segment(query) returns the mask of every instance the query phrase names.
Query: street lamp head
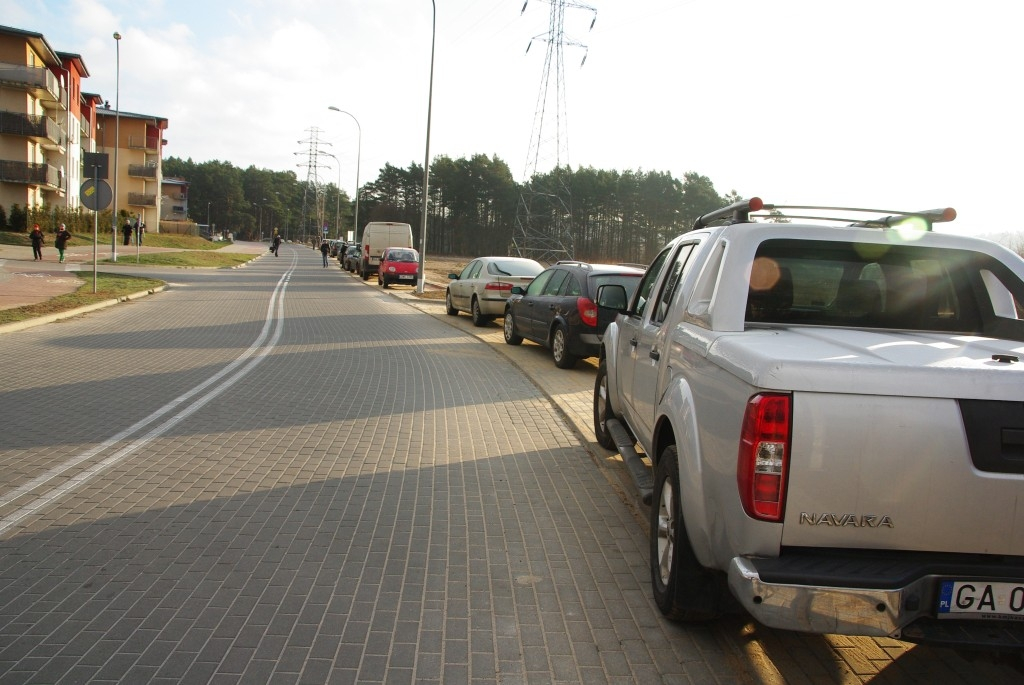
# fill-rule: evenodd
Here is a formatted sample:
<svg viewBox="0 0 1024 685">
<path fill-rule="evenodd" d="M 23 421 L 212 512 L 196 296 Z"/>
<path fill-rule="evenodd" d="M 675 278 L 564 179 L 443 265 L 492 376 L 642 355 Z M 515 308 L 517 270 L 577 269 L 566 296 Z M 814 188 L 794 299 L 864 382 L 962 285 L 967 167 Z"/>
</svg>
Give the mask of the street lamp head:
<svg viewBox="0 0 1024 685">
<path fill-rule="evenodd" d="M 329 111 L 330 110 L 337 111 L 341 111 L 338 107 L 334 106 L 328 106 Z"/>
<path fill-rule="evenodd" d="M 121 34 L 118 32 L 114 32 L 113 34 L 113 38 L 117 41 L 119 41 L 121 38 Z"/>
</svg>

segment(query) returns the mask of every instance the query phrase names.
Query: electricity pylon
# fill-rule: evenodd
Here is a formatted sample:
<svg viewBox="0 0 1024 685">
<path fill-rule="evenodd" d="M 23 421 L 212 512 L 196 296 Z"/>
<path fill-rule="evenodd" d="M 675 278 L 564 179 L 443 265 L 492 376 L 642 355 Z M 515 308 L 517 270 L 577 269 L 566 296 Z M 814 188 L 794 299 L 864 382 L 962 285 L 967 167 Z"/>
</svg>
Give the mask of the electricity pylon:
<svg viewBox="0 0 1024 685">
<path fill-rule="evenodd" d="M 319 176 L 319 169 L 330 167 L 326 164 L 320 164 L 319 159 L 320 154 L 327 154 L 320 151 L 320 147 L 332 143 L 319 140 L 319 130 L 316 126 L 308 130 L 310 137 L 306 140 L 301 140 L 296 142 L 308 146 L 308 151 L 293 153 L 297 155 L 307 155 L 307 162 L 295 165 L 307 169 L 306 183 L 304 192 L 301 219 L 302 235 L 302 242 L 307 242 L 307 228 L 319 238 L 323 237 L 321 228 L 325 222 L 325 186 Z"/>
<path fill-rule="evenodd" d="M 596 8 L 569 0 L 541 0 L 550 3 L 549 31 L 533 37 L 527 47 L 527 53 L 535 40 L 546 42 L 547 46 L 534 120 L 524 173 L 523 186 L 518 205 L 511 252 L 517 256 L 532 258 L 544 263 L 573 258 L 571 223 L 572 217 L 572 203 L 566 177 L 570 171 L 563 53 L 565 46 L 580 48 L 585 52 L 580 67 L 586 62 L 587 46 L 567 36 L 564 28 L 566 8 L 585 10 L 592 14 L 590 29 L 596 20 Z M 539 178 L 537 173 L 554 163 L 548 178 Z M 524 13 L 529 0 L 521 8 Z"/>
</svg>

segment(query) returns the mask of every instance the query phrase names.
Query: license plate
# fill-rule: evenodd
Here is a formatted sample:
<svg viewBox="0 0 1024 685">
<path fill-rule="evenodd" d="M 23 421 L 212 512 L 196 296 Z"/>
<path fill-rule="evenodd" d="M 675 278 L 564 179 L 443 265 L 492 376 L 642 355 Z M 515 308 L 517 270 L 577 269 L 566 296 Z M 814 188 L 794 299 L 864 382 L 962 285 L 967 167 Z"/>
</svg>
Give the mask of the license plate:
<svg viewBox="0 0 1024 685">
<path fill-rule="evenodd" d="M 946 580 L 940 586 L 938 613 L 939 618 L 1016 618 L 1024 621 L 1024 583 L 965 581 L 956 581 Z"/>
<path fill-rule="evenodd" d="M 410 274 L 400 274 L 399 277 L 400 280 L 411 280 L 415 277 L 414 276 Z"/>
</svg>

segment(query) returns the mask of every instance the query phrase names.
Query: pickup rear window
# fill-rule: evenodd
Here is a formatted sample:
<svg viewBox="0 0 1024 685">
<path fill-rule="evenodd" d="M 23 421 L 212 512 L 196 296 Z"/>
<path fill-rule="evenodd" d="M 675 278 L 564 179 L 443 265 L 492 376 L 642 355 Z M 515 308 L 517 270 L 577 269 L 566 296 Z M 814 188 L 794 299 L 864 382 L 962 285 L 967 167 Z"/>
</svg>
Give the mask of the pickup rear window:
<svg viewBox="0 0 1024 685">
<path fill-rule="evenodd" d="M 1000 261 L 978 252 L 911 245 L 890 245 L 780 239 L 766 241 L 759 246 L 752 268 L 746 312 L 747 323 L 764 323 L 900 329 L 949 332 L 1024 340 L 1024 282 Z"/>
</svg>

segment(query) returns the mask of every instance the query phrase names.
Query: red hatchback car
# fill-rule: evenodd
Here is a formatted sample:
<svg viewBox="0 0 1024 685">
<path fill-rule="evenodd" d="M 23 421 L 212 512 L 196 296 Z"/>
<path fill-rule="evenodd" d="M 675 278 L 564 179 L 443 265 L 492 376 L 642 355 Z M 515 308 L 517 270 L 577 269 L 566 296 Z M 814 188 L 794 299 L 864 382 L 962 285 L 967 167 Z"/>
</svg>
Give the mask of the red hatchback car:
<svg viewBox="0 0 1024 685">
<path fill-rule="evenodd" d="M 419 255 L 415 249 L 404 247 L 390 247 L 383 250 L 378 271 L 378 285 L 387 288 L 389 284 L 398 283 L 413 285 L 417 283 L 419 272 Z"/>
</svg>

